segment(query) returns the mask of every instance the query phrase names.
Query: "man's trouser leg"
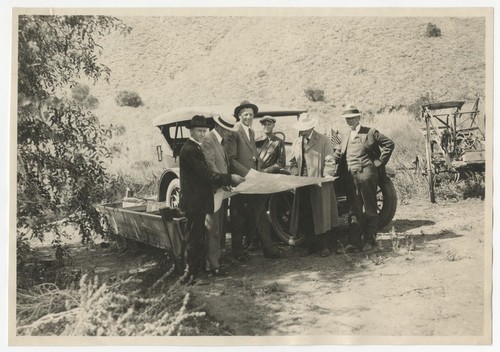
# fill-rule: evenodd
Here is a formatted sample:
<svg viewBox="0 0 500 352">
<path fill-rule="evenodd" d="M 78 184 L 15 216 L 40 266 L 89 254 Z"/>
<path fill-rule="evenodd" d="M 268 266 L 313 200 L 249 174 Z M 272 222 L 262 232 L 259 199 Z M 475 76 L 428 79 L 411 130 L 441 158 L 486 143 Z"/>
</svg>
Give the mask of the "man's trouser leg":
<svg viewBox="0 0 500 352">
<path fill-rule="evenodd" d="M 250 214 L 245 214 L 245 201 L 246 203 L 245 195 L 238 195 L 231 197 L 230 204 L 231 231 L 231 240 L 232 254 L 235 258 L 243 254 L 243 234 L 245 231 L 245 216 L 248 216 Z"/>
<path fill-rule="evenodd" d="M 221 239 L 222 219 L 225 210 L 222 206 L 218 211 L 213 214 L 207 214 L 205 219 L 206 235 L 206 244 L 205 263 L 205 267 L 207 271 L 213 270 L 219 268 L 219 261 L 221 253 Z"/>
<path fill-rule="evenodd" d="M 184 255 L 185 257 L 186 269 L 190 274 L 194 274 L 199 270 L 200 263 L 203 258 L 205 235 L 205 220 L 206 214 L 202 213 L 186 213 L 187 222 L 186 227 L 186 236 L 185 238 L 186 242 Z"/>
<path fill-rule="evenodd" d="M 367 243 L 374 244 L 375 242 L 378 224 L 377 190 L 378 184 L 378 169 L 374 166 L 367 166 L 360 172 L 353 174 L 355 184 L 359 195 L 361 196 L 364 208 L 364 213 L 365 233 L 364 242 Z"/>
<path fill-rule="evenodd" d="M 247 195 L 247 209 L 249 213 L 247 216 L 248 232 L 255 234 L 261 243 L 264 255 L 270 255 L 278 253 L 278 247 L 272 240 L 271 236 L 272 226 L 267 216 L 266 201 L 268 199 L 267 195 L 256 195 Z"/>
<path fill-rule="evenodd" d="M 357 193 L 357 188 L 354 181 L 354 176 L 350 173 L 346 173 L 344 180 L 344 185 L 346 192 L 347 201 L 349 206 L 349 229 L 348 244 L 352 245 L 360 249 L 362 248 L 363 219 L 362 206 L 362 201 L 361 196 Z"/>
<path fill-rule="evenodd" d="M 304 234 L 308 253 L 311 254 L 317 249 L 316 240 L 311 202 L 310 187 L 301 187 L 296 189 L 295 193 L 295 197 L 298 197 L 299 203 L 299 223 L 298 228 L 300 233 Z"/>
</svg>

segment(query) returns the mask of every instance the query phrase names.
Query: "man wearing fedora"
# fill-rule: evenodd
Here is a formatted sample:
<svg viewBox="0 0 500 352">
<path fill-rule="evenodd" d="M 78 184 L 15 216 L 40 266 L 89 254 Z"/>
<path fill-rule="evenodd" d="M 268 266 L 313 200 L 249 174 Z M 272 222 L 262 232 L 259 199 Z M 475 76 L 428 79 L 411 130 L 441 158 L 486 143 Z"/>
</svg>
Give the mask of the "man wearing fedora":
<svg viewBox="0 0 500 352">
<path fill-rule="evenodd" d="M 230 204 L 230 211 L 232 230 L 232 253 L 235 258 L 241 261 L 248 259 L 248 253 L 244 250 L 243 237 L 245 234 L 247 238 L 247 243 L 251 243 L 255 237 L 260 241 L 263 252 L 266 257 L 275 258 L 281 257 L 282 254 L 278 247 L 271 239 L 271 225 L 266 213 L 266 204 L 267 196 L 256 194 L 241 194 L 231 198 Z M 261 163 L 259 159 L 255 141 L 255 134 L 252 128 L 253 119 L 259 108 L 254 104 L 244 101 L 234 109 L 234 117 L 240 120 L 237 124 L 237 131 L 231 133 L 225 145 L 231 166 L 231 171 L 243 177 L 247 175 L 251 168 L 261 172 Z"/>
<path fill-rule="evenodd" d="M 260 122 L 264 131 L 264 136 L 260 137 L 256 142 L 258 154 L 261 161 L 261 168 L 263 172 L 270 173 L 280 173 L 284 169 L 286 162 L 286 154 L 284 141 L 274 134 L 274 130 L 276 119 L 269 115 L 261 117 Z"/>
<path fill-rule="evenodd" d="M 186 264 L 185 271 L 182 281 L 186 283 L 191 282 L 198 269 L 203 256 L 205 236 L 205 221 L 206 213 L 214 213 L 214 199 L 213 186 L 224 186 L 237 185 L 244 182 L 244 178 L 238 175 L 225 173 L 214 173 L 208 166 L 201 148 L 201 145 L 208 129 L 208 125 L 205 116 L 197 115 L 193 117 L 189 126 L 191 136 L 182 147 L 179 156 L 181 196 L 180 205 L 181 210 L 185 212 L 187 220 L 185 236 L 185 242 L 184 259 Z"/>
<path fill-rule="evenodd" d="M 322 257 L 328 257 L 330 253 L 328 246 L 327 233 L 338 225 L 338 211 L 333 182 L 326 182 L 319 185 L 313 185 L 296 189 L 292 211 L 290 230 L 292 234 L 297 235 L 301 233 L 305 234 L 308 250 L 307 254 L 311 254 L 318 248 Z M 317 124 L 317 120 L 307 113 L 302 113 L 295 127 L 299 132 L 299 136 L 292 144 L 292 158 L 290 162 L 290 173 L 297 176 L 308 177 L 332 177 L 335 171 L 334 152 L 330 139 L 326 136 L 318 133 L 313 129 Z"/>
<path fill-rule="evenodd" d="M 380 177 L 385 177 L 385 166 L 389 160 L 394 148 L 394 142 L 375 129 L 360 125 L 361 113 L 355 106 L 349 106 L 344 110 L 342 115 L 345 119 L 349 129 L 342 139 L 342 143 L 335 149 L 335 159 L 338 165 L 337 174 L 343 179 L 350 208 L 350 226 L 356 228 L 361 226 L 362 231 L 349 231 L 349 244 L 343 250 L 355 252 L 361 249 L 365 251 L 372 250 L 376 243 L 376 236 L 378 224 L 377 189 Z M 363 239 L 361 232 L 364 232 Z"/>
<path fill-rule="evenodd" d="M 236 131 L 236 120 L 233 116 L 227 115 L 217 115 L 213 117 L 215 122 L 215 126 L 206 136 L 201 145 L 202 150 L 209 168 L 214 173 L 226 174 L 230 172 L 230 166 L 229 159 L 223 145 L 227 139 L 231 131 Z M 220 257 L 225 245 L 225 216 L 227 212 L 227 200 L 224 200 L 221 207 L 213 213 L 208 213 L 206 217 L 205 224 L 207 232 L 206 235 L 206 247 L 205 264 L 210 277 L 220 275 L 219 264 Z M 214 186 L 214 192 L 220 187 Z"/>
</svg>

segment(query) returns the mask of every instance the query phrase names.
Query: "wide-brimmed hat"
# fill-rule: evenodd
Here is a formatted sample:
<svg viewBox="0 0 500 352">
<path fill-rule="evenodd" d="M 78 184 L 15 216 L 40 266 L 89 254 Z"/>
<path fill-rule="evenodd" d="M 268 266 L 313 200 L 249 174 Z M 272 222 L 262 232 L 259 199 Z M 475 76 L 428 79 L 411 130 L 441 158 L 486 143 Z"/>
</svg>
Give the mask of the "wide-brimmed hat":
<svg viewBox="0 0 500 352">
<path fill-rule="evenodd" d="M 209 126 L 205 117 L 206 116 L 198 115 L 194 115 L 190 122 L 186 127 L 189 129 L 196 128 L 196 127 L 203 128 L 209 128 Z"/>
<path fill-rule="evenodd" d="M 302 113 L 299 117 L 299 119 L 297 123 L 295 123 L 294 127 L 299 131 L 305 131 L 313 128 L 317 125 L 318 121 L 312 117 L 312 116 L 307 113 Z"/>
<path fill-rule="evenodd" d="M 276 121 L 277 120 L 273 117 L 269 115 L 266 115 L 262 117 L 259 122 L 262 124 L 264 124 L 266 122 L 270 122 L 275 123 Z"/>
<path fill-rule="evenodd" d="M 237 106 L 234 110 L 234 117 L 237 119 L 241 110 L 247 108 L 251 108 L 253 111 L 255 116 L 256 113 L 257 115 L 258 109 L 258 108 L 255 104 L 249 103 L 251 102 L 244 100 L 246 101 L 242 101 L 239 106 Z"/>
<path fill-rule="evenodd" d="M 235 125 L 237 121 L 235 117 L 227 115 L 215 115 L 213 118 L 216 123 L 223 128 L 230 131 L 235 131 L 238 129 Z"/>
<path fill-rule="evenodd" d="M 346 118 L 350 118 L 354 117 L 361 116 L 361 113 L 357 108 L 353 106 L 350 106 L 345 108 L 342 114 L 342 117 Z"/>
</svg>

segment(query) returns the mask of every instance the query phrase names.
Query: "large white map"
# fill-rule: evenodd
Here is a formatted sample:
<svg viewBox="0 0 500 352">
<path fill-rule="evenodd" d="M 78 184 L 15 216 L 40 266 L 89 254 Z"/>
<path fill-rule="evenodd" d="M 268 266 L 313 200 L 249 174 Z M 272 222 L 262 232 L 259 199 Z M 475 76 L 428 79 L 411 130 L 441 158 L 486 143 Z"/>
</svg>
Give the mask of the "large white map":
<svg viewBox="0 0 500 352">
<path fill-rule="evenodd" d="M 214 205 L 215 211 L 219 209 L 223 200 L 237 194 L 268 194 L 281 192 L 297 188 L 316 184 L 320 185 L 325 182 L 332 182 L 337 178 L 331 177 L 320 178 L 318 177 L 302 177 L 278 174 L 272 174 L 259 172 L 253 169 L 252 168 L 245 177 L 245 182 L 244 182 L 228 191 L 221 189 L 218 190 L 214 196 Z"/>
</svg>

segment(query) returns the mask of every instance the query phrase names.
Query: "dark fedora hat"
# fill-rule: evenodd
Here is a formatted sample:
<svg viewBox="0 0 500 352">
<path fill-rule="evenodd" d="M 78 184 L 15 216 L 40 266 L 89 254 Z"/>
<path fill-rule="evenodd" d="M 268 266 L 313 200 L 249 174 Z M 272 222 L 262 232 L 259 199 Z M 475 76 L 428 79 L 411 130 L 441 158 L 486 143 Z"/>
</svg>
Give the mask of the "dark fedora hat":
<svg viewBox="0 0 500 352">
<path fill-rule="evenodd" d="M 258 109 L 258 108 L 255 104 L 249 103 L 251 102 L 244 100 L 246 101 L 242 101 L 239 106 L 237 106 L 234 110 L 234 117 L 238 118 L 241 110 L 247 108 L 251 108 L 253 111 L 255 116 L 256 113 L 257 115 Z"/>
<path fill-rule="evenodd" d="M 189 124 L 186 126 L 188 129 L 197 128 L 195 127 L 204 128 L 209 128 L 209 126 L 205 117 L 206 116 L 199 115 L 195 115 L 191 120 Z"/>
</svg>

